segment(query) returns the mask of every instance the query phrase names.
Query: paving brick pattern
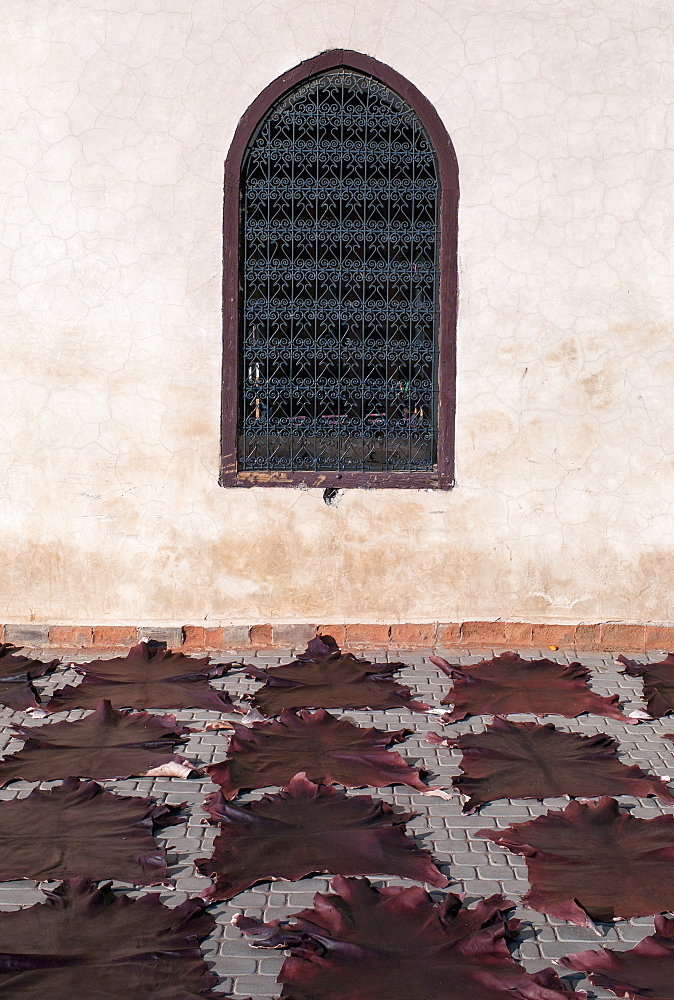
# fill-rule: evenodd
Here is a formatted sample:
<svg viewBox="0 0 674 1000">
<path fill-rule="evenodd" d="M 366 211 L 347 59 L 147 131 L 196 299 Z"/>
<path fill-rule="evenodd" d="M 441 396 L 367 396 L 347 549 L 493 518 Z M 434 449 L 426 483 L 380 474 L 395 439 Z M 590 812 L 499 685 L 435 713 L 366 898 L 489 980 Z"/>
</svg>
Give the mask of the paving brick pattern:
<svg viewBox="0 0 674 1000">
<path fill-rule="evenodd" d="M 458 797 L 449 801 L 424 796 L 407 787 L 365 790 L 401 808 L 419 813 L 407 829 L 432 851 L 442 871 L 454 880 L 451 890 L 465 893 L 469 902 L 497 891 L 518 902 L 528 887 L 524 861 L 473 835 L 481 827 L 504 827 L 564 806 L 566 799 L 504 800 L 483 807 L 478 815 L 462 816 Z M 232 902 L 212 906 L 218 927 L 203 947 L 207 962 L 220 978 L 218 989 L 225 996 L 261 999 L 279 997 L 280 987 L 275 982 L 284 953 L 252 949 L 230 922 L 238 912 L 268 919 L 283 917 L 311 904 L 313 892 L 327 890 L 329 878 L 319 877 L 294 883 L 283 881 L 260 886 L 241 894 Z M 176 889 L 131 890 L 132 894 L 159 890 L 166 905 L 175 905 L 203 890 L 210 882 L 194 873 L 194 859 L 210 856 L 215 831 L 206 824 L 200 804 L 215 787 L 208 779 L 142 779 L 103 782 L 109 788 L 128 794 L 152 794 L 159 802 L 187 803 L 187 823 L 164 831 L 157 838 L 169 853 L 169 875 Z M 516 913 L 523 922 L 521 942 L 513 953 L 531 973 L 552 963 L 563 954 L 605 944 L 624 950 L 653 931 L 653 918 L 641 918 L 598 927 L 601 934 L 518 907 Z M 476 718 L 443 728 L 436 717 L 402 709 L 376 712 L 352 711 L 343 713 L 359 725 L 375 725 L 382 729 L 411 728 L 415 734 L 398 747 L 409 762 L 428 768 L 433 784 L 450 789 L 452 776 L 458 773 L 459 751 L 428 745 L 424 737 L 429 730 L 453 735 L 482 731 L 488 719 Z M 674 718 L 632 725 L 591 715 L 572 720 L 551 716 L 544 719 L 565 730 L 590 734 L 604 732 L 619 740 L 622 761 L 638 764 L 660 775 L 674 775 L 674 744 L 661 737 L 674 729 Z M 370 652 L 369 658 L 399 660 L 407 664 L 399 679 L 435 708 L 451 684 L 430 662 L 426 651 Z M 591 687 L 601 695 L 619 693 L 627 712 L 643 707 L 640 680 L 623 677 L 609 652 L 577 656 L 592 670 Z M 190 760 L 205 764 L 224 758 L 227 732 L 195 732 L 182 752 Z M 0 909 L 9 910 L 43 899 L 36 882 L 0 882 Z M 10 723 L 25 718 L 0 707 L 0 752 L 14 752 L 23 744 L 11 738 Z M 649 818 L 674 807 L 664 807 L 655 800 L 622 796 L 621 803 L 632 805 L 634 815 Z M 235 673 L 213 684 L 237 695 L 254 690 L 258 683 Z M 466 664 L 494 654 L 494 649 L 441 650 L 450 661 Z M 70 669 L 36 682 L 45 695 L 67 683 L 76 683 L 79 675 Z M 201 730 L 205 722 L 222 718 L 215 712 L 179 711 L 176 717 L 185 724 Z M 244 658 L 261 666 L 289 661 L 291 650 L 246 654 Z M 566 974 L 568 982 L 598 998 L 612 997 L 610 993 L 592 987 L 581 974 Z M 0 800 L 25 796 L 34 784 L 19 781 L 0 790 Z M 570 653 L 522 650 L 526 658 L 546 655 L 563 661 L 574 659 Z M 221 652 L 212 658 L 223 663 L 241 659 L 240 653 Z M 81 718 L 83 710 L 52 716 L 53 720 Z M 86 660 L 86 654 L 67 652 L 63 661 Z M 390 878 L 374 884 L 414 884 L 406 880 Z M 243 797 L 243 802 L 262 795 L 259 791 Z M 658 652 L 647 654 L 652 661 L 662 657 Z M 531 720 L 533 716 L 523 715 L 512 719 Z M 48 656 L 37 648 L 34 655 Z"/>
</svg>

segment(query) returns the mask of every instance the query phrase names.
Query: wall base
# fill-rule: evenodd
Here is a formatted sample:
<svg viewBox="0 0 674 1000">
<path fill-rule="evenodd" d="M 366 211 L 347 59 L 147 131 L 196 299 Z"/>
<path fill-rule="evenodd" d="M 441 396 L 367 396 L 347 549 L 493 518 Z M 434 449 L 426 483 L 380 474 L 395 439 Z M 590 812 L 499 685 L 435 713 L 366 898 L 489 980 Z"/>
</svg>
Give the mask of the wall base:
<svg viewBox="0 0 674 1000">
<path fill-rule="evenodd" d="M 142 639 L 152 639 L 186 651 L 208 650 L 303 649 L 311 638 L 318 634 L 330 635 L 341 647 L 351 649 L 393 649 L 475 647 L 555 648 L 582 651 L 622 651 L 674 650 L 674 625 L 658 625 L 609 622 L 590 624 L 543 624 L 499 621 L 491 622 L 470 622 L 461 623 L 403 624 L 386 625 L 376 624 L 275 625 L 263 624 L 210 628 L 191 625 L 170 628 L 135 626 L 74 626 L 23 624 L 9 624 L 0 627 L 0 639 L 5 642 L 32 647 L 109 649 L 129 647 Z"/>
</svg>

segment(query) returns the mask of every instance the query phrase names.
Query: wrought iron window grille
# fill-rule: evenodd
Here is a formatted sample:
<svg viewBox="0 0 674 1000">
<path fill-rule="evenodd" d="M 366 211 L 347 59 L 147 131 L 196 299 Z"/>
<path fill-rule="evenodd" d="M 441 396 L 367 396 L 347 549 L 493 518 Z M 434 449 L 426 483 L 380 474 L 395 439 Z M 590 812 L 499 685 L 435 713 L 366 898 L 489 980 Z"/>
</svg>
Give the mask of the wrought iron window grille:
<svg viewBox="0 0 674 1000">
<path fill-rule="evenodd" d="M 304 80 L 275 101 L 249 137 L 241 158 L 239 212 L 238 356 L 236 473 L 246 484 L 306 481 L 308 485 L 421 485 L 438 485 L 440 234 L 441 178 L 434 145 L 417 113 L 385 83 L 369 74 L 341 64 Z"/>
</svg>

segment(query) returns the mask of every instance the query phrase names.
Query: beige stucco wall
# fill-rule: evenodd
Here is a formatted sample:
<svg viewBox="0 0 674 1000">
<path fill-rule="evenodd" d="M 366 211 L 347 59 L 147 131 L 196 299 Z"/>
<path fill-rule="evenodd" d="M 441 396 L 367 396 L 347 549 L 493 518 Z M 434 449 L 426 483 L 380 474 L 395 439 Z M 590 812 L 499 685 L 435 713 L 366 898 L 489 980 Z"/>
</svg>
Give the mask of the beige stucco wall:
<svg viewBox="0 0 674 1000">
<path fill-rule="evenodd" d="M 1 184 L 7 187 L 2 244 L 0 404 L 0 620 L 50 622 L 446 621 L 503 617 L 536 621 L 674 620 L 674 453 L 672 260 L 674 184 L 672 16 L 671 0 L 513 0 L 314 0 L 3 0 L 0 67 L 10 98 L 2 111 Z M 257 93 L 277 75 L 304 59 L 337 46 L 374 55 L 408 77 L 434 102 L 455 144 L 461 176 L 457 487 L 452 491 L 348 491 L 336 509 L 323 504 L 321 490 L 223 489 L 218 486 L 222 166 L 237 121 Z"/>
</svg>

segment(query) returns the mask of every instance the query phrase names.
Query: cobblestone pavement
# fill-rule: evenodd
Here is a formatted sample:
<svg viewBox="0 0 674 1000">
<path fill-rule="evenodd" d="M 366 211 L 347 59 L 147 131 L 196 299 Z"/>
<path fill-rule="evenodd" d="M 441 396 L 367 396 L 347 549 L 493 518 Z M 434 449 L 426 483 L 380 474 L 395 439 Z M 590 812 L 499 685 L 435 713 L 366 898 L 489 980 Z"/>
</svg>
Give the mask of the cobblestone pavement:
<svg viewBox="0 0 674 1000">
<path fill-rule="evenodd" d="M 498 891 L 518 903 L 528 887 L 524 860 L 472 835 L 479 827 L 505 827 L 566 805 L 567 799 L 503 800 L 483 807 L 477 815 L 462 816 L 460 799 L 429 798 L 403 786 L 365 791 L 401 808 L 419 813 L 407 830 L 431 851 L 441 870 L 453 880 L 450 890 L 465 893 L 468 903 Z M 278 997 L 280 988 L 275 981 L 285 953 L 252 949 L 230 922 L 238 912 L 267 919 L 283 917 L 311 904 L 314 891 L 328 889 L 329 877 L 319 877 L 294 883 L 283 881 L 261 885 L 240 895 L 232 902 L 213 905 L 217 929 L 202 945 L 207 962 L 220 978 L 218 992 L 257 999 Z M 103 782 L 108 788 L 128 794 L 150 794 L 163 803 L 187 803 L 188 823 L 167 829 L 156 838 L 168 850 L 169 874 L 176 888 L 132 890 L 132 894 L 159 890 L 166 905 L 176 905 L 190 895 L 198 895 L 210 882 L 194 873 L 193 859 L 210 856 L 215 831 L 206 825 L 200 804 L 215 787 L 208 779 L 141 779 Z M 553 963 L 560 955 L 602 945 L 626 949 L 653 931 L 652 917 L 599 925 L 600 934 L 518 906 L 516 914 L 523 921 L 521 941 L 513 953 L 531 973 Z M 430 783 L 450 790 L 452 776 L 458 773 L 459 751 L 433 746 L 424 741 L 429 730 L 448 736 L 482 731 L 489 718 L 477 718 L 443 727 L 436 717 L 402 709 L 376 712 L 352 711 L 342 713 L 357 723 L 385 729 L 411 728 L 415 733 L 397 748 L 408 761 L 431 771 Z M 574 720 L 553 716 L 545 717 L 560 729 L 588 734 L 604 732 L 619 740 L 621 758 L 660 775 L 674 775 L 674 744 L 661 737 L 674 729 L 673 718 L 630 725 L 588 714 Z M 577 659 L 592 669 L 591 687 L 599 694 L 619 693 L 626 712 L 643 707 L 640 680 L 625 677 L 614 663 L 614 654 L 578 654 L 525 650 L 524 657 L 549 656 L 563 661 Z M 403 661 L 406 665 L 399 676 L 420 698 L 436 708 L 451 683 L 430 661 L 428 651 L 368 652 L 368 659 Z M 227 732 L 197 731 L 180 753 L 201 765 L 224 759 Z M 0 882 L 0 909 L 15 909 L 44 898 L 34 882 Z M 289 661 L 291 650 L 257 654 L 223 653 L 212 658 L 223 663 L 243 658 L 260 666 Z M 23 745 L 11 737 L 10 722 L 25 721 L 22 715 L 0 708 L 0 752 L 13 752 Z M 622 796 L 619 801 L 633 806 L 633 815 L 649 818 L 672 809 L 653 800 Z M 235 695 L 255 690 L 258 684 L 236 673 L 213 683 Z M 493 649 L 438 651 L 452 662 L 467 664 L 495 654 Z M 63 670 L 35 684 L 46 694 L 79 678 L 73 670 Z M 199 730 L 205 722 L 222 718 L 215 712 L 178 711 L 178 720 Z M 568 983 L 588 990 L 590 997 L 612 997 L 610 993 L 592 987 L 581 974 L 566 974 Z M 0 790 L 0 800 L 26 796 L 33 783 L 16 782 Z M 78 718 L 87 713 L 76 711 L 51 716 L 53 721 Z M 373 879 L 375 884 L 414 884 L 405 879 Z M 63 654 L 64 663 L 88 658 Z M 260 792 L 242 796 L 242 802 L 261 796 Z M 529 721 L 534 717 L 523 715 L 510 718 Z M 661 659 L 661 653 L 650 653 L 649 660 Z"/>
</svg>

